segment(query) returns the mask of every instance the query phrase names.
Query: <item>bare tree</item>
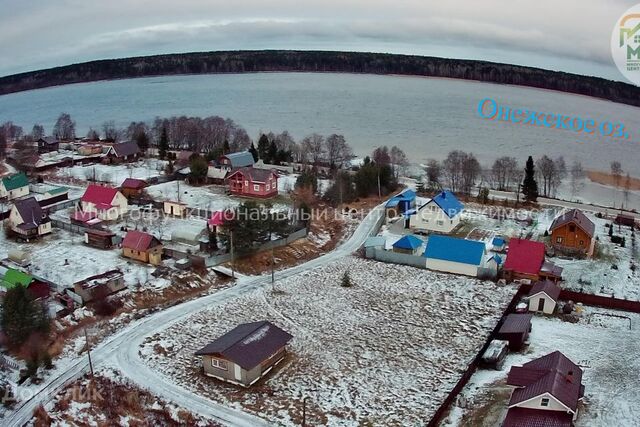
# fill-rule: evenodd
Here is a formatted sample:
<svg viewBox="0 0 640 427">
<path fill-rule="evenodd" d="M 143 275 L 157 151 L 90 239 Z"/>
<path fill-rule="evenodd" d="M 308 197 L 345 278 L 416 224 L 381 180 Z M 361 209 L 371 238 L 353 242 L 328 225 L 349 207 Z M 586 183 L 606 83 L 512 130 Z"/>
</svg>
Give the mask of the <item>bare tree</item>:
<svg viewBox="0 0 640 427">
<path fill-rule="evenodd" d="M 90 128 L 86 136 L 87 139 L 91 141 L 99 141 L 100 139 L 100 135 L 98 131 L 92 128 Z"/>
<path fill-rule="evenodd" d="M 558 188 L 559 188 L 562 182 L 567 176 L 567 169 L 566 164 L 563 157 L 561 156 L 554 161 L 554 172 L 551 177 L 550 184 L 550 195 L 554 197 L 556 196 Z"/>
<path fill-rule="evenodd" d="M 103 123 L 102 128 L 104 138 L 109 141 L 117 142 L 120 138 L 121 132 L 116 126 L 114 121 L 108 121 Z"/>
<path fill-rule="evenodd" d="M 481 170 L 480 164 L 473 153 L 465 153 L 465 155 L 462 166 L 462 191 L 466 194 L 470 194 L 475 183 L 477 179 L 480 174 Z"/>
<path fill-rule="evenodd" d="M 53 129 L 53 135 L 56 139 L 63 140 L 71 140 L 75 138 L 75 130 L 76 124 L 68 113 L 61 113 L 56 122 Z"/>
<path fill-rule="evenodd" d="M 387 146 L 381 146 L 383 147 L 378 147 L 373 151 L 372 156 L 373 161 L 378 165 L 385 166 L 391 164 L 391 157 Z"/>
<path fill-rule="evenodd" d="M 426 170 L 429 188 L 433 188 L 431 189 L 442 187 L 440 182 L 442 173 L 442 168 L 440 164 L 437 160 L 433 159 L 428 159 L 426 166 Z"/>
<path fill-rule="evenodd" d="M 326 145 L 327 159 L 330 165 L 336 167 L 341 168 L 344 164 L 352 155 L 352 148 L 347 144 L 343 135 L 335 134 L 330 134 L 326 140 Z"/>
<path fill-rule="evenodd" d="M 324 137 L 316 133 L 314 133 L 305 137 L 302 142 L 302 147 L 303 155 L 306 161 L 317 165 L 322 159 L 325 152 L 324 141 Z"/>
<path fill-rule="evenodd" d="M 584 180 L 586 176 L 581 163 L 577 161 L 574 161 L 571 168 L 570 172 L 570 176 L 571 196 L 573 198 L 577 196 L 581 192 L 584 187 Z"/>
<path fill-rule="evenodd" d="M 391 161 L 394 167 L 394 172 L 397 180 L 400 174 L 405 174 L 409 163 L 408 159 L 404 151 L 397 146 L 393 146 L 390 151 L 390 155 Z"/>
<path fill-rule="evenodd" d="M 32 140 L 36 141 L 40 139 L 45 137 L 45 133 L 44 128 L 42 125 L 38 124 L 34 124 L 33 128 L 32 129 L 31 136 Z"/>
<path fill-rule="evenodd" d="M 550 195 L 552 184 L 552 180 L 556 173 L 556 166 L 553 160 L 544 154 L 541 158 L 536 161 L 536 169 L 538 176 L 538 181 L 542 181 L 542 195 L 546 197 Z"/>
<path fill-rule="evenodd" d="M 4 123 L 1 126 L 4 131 L 7 140 L 16 140 L 20 139 L 23 135 L 23 128 L 14 124 L 12 121 L 8 121 Z"/>
<path fill-rule="evenodd" d="M 624 204 L 628 207 L 630 195 L 631 187 L 631 178 L 628 172 L 627 173 L 625 178 L 623 190 Z"/>
<path fill-rule="evenodd" d="M 612 161 L 610 165 L 611 175 L 613 176 L 616 188 L 619 188 L 623 170 L 619 161 Z"/>
<path fill-rule="evenodd" d="M 512 182 L 517 182 L 519 170 L 517 160 L 513 157 L 504 156 L 496 159 L 491 169 L 491 180 L 495 189 L 508 191 Z"/>
<path fill-rule="evenodd" d="M 443 173 L 447 183 L 447 185 L 451 191 L 456 192 L 461 189 L 463 180 L 463 165 L 467 154 L 459 150 L 454 150 L 449 153 L 447 157 L 443 162 Z"/>
<path fill-rule="evenodd" d="M 0 159 L 2 159 L 6 156 L 7 144 L 7 138 L 6 133 L 4 129 L 0 127 Z"/>
</svg>

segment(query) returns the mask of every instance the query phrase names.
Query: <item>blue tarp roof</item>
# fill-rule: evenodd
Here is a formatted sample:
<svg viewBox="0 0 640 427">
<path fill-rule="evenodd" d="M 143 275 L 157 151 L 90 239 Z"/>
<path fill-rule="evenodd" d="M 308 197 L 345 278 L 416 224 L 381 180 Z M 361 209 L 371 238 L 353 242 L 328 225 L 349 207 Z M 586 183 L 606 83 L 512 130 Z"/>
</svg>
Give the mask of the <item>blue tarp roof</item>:
<svg viewBox="0 0 640 427">
<path fill-rule="evenodd" d="M 387 202 L 386 207 L 395 207 L 399 205 L 400 199 L 394 197 Z"/>
<path fill-rule="evenodd" d="M 482 263 L 485 249 L 485 244 L 482 242 L 437 235 L 431 235 L 428 240 L 426 249 L 423 255 L 427 258 L 437 259 L 474 265 L 479 265 Z"/>
<path fill-rule="evenodd" d="M 445 190 L 432 199 L 445 213 L 450 219 L 456 216 L 463 210 L 464 206 L 455 196 L 451 191 Z"/>
<path fill-rule="evenodd" d="M 505 240 L 501 238 L 497 237 L 492 240 L 492 245 L 497 246 L 502 246 L 505 244 Z"/>
<path fill-rule="evenodd" d="M 416 199 L 416 194 L 412 189 L 408 189 L 393 197 L 387 202 L 386 207 L 393 207 L 397 206 L 401 202 L 412 202 Z"/>
<path fill-rule="evenodd" d="M 490 258 L 493 259 L 494 259 L 498 265 L 501 265 L 503 262 L 502 258 L 499 255 L 495 254 Z"/>
<path fill-rule="evenodd" d="M 406 235 L 394 243 L 392 247 L 402 249 L 412 250 L 416 249 L 422 246 L 424 242 L 420 239 L 412 235 Z"/>
</svg>

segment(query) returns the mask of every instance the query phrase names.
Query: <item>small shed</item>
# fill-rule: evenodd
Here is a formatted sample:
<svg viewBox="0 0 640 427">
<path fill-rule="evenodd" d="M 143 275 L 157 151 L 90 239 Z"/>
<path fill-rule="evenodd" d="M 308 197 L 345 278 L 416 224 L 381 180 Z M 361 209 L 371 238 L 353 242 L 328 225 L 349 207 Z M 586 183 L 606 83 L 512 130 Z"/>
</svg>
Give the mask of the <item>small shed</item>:
<svg viewBox="0 0 640 427">
<path fill-rule="evenodd" d="M 500 252 L 505 250 L 506 246 L 506 242 L 504 238 L 500 237 L 496 237 L 492 239 L 492 249 L 495 251 Z"/>
<path fill-rule="evenodd" d="M 185 225 L 175 229 L 171 233 L 171 241 L 173 242 L 182 243 L 187 245 L 196 246 L 200 246 L 200 239 L 206 236 L 206 228 L 203 222 L 203 226 L 189 225 Z"/>
<path fill-rule="evenodd" d="M 394 252 L 412 255 L 419 255 L 419 253 L 424 244 L 423 240 L 415 236 L 411 235 L 405 235 L 394 243 L 393 244 L 393 252 Z"/>
<path fill-rule="evenodd" d="M 101 274 L 89 277 L 75 283 L 74 282 L 73 288 L 74 292 L 81 298 L 83 305 L 97 298 L 102 298 L 117 292 L 125 288 L 124 275 L 119 269 L 114 269 Z"/>
<path fill-rule="evenodd" d="M 616 224 L 633 227 L 634 226 L 636 221 L 634 216 L 630 214 L 624 213 L 619 213 L 616 217 L 614 221 L 615 223 Z"/>
<path fill-rule="evenodd" d="M 161 258 L 163 250 L 162 244 L 157 238 L 150 234 L 135 230 L 131 230 L 126 235 L 122 242 L 123 256 L 143 262 L 147 262 L 153 265 L 157 265 L 161 264 Z"/>
<path fill-rule="evenodd" d="M 187 205 L 183 203 L 179 202 L 171 201 L 164 201 L 163 206 L 163 210 L 166 215 L 170 215 L 180 217 L 186 216 L 187 212 Z"/>
<path fill-rule="evenodd" d="M 499 339 L 508 341 L 510 350 L 515 351 L 521 350 L 525 345 L 531 330 L 531 320 L 533 316 L 532 314 L 524 314 L 512 313 L 505 316 L 503 323 L 498 332 L 497 337 Z"/>
<path fill-rule="evenodd" d="M 115 246 L 116 242 L 115 241 L 116 234 L 108 230 L 89 229 L 84 232 L 84 243 L 89 246 L 98 248 L 103 249 L 109 249 Z"/>
<path fill-rule="evenodd" d="M 546 314 L 553 314 L 556 308 L 561 289 L 557 284 L 549 280 L 539 281 L 534 284 L 528 296 L 528 301 L 529 311 L 536 312 L 540 312 Z"/>
<path fill-rule="evenodd" d="M 123 182 L 120 188 L 122 194 L 127 198 L 132 197 L 136 197 L 141 195 L 143 191 L 149 184 L 145 181 L 140 179 L 130 178 L 126 178 Z"/>
<path fill-rule="evenodd" d="M 202 357 L 202 365 L 204 374 L 217 379 L 246 387 L 251 386 L 264 376 L 283 360 L 286 354 L 286 347 L 292 336 L 287 332 L 268 321 L 258 321 L 250 323 L 241 324 L 196 352 L 195 354 Z"/>
</svg>

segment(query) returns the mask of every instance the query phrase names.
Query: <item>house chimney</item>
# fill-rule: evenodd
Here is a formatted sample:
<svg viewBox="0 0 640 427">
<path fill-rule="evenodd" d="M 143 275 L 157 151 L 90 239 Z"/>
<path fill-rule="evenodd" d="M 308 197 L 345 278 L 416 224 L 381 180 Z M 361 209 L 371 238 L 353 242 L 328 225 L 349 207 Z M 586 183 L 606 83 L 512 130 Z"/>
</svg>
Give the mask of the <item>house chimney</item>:
<svg viewBox="0 0 640 427">
<path fill-rule="evenodd" d="M 567 382 L 572 383 L 573 383 L 573 370 L 569 370 L 566 376 L 566 378 Z"/>
</svg>

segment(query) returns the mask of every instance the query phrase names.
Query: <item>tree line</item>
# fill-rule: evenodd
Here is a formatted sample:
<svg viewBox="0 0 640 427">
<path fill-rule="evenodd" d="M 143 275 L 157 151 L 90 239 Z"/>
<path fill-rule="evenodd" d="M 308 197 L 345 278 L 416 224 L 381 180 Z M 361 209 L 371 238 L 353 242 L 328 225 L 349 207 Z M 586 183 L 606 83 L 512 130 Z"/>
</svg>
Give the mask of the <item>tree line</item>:
<svg viewBox="0 0 640 427">
<path fill-rule="evenodd" d="M 353 52 L 266 50 L 262 51 L 226 51 L 185 53 L 93 61 L 12 75 L 0 78 L 0 95 L 9 93 L 67 84 L 103 80 L 167 75 L 280 71 L 333 72 L 415 75 L 463 79 L 548 89 L 596 97 L 630 105 L 640 106 L 640 88 L 626 83 L 568 73 L 523 66 L 495 63 L 484 61 L 440 58 L 411 55 Z"/>
</svg>

